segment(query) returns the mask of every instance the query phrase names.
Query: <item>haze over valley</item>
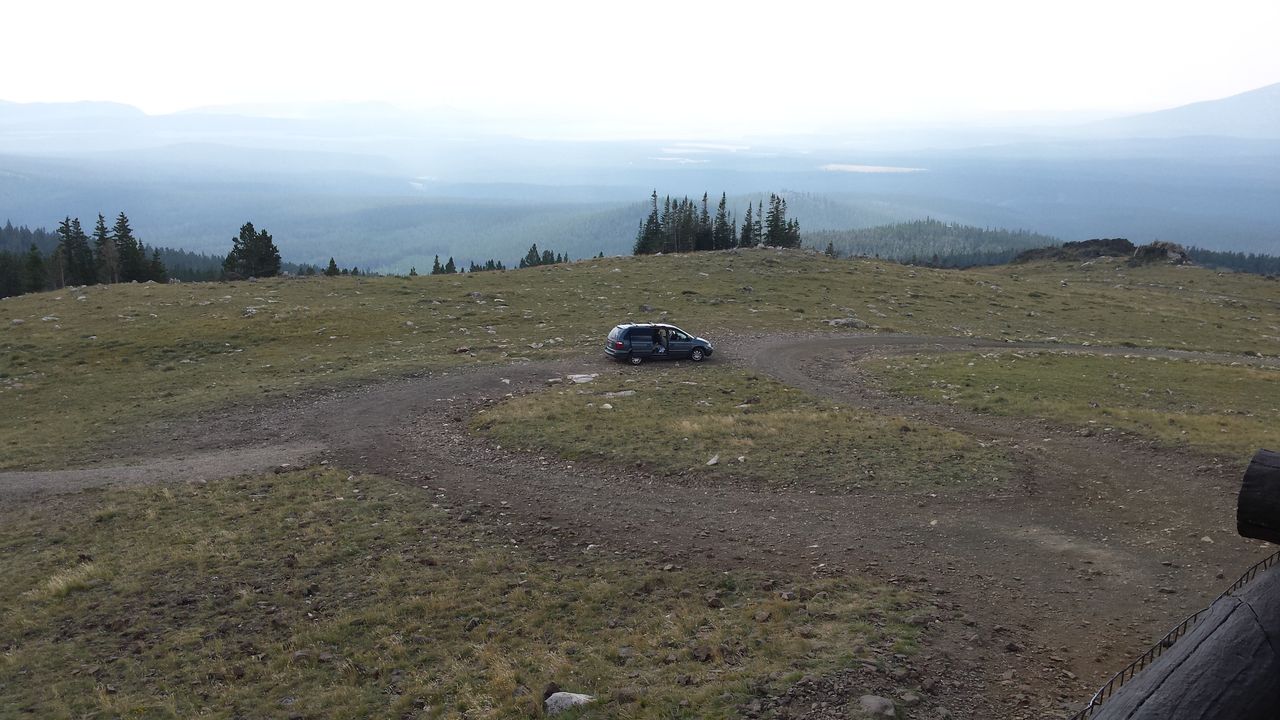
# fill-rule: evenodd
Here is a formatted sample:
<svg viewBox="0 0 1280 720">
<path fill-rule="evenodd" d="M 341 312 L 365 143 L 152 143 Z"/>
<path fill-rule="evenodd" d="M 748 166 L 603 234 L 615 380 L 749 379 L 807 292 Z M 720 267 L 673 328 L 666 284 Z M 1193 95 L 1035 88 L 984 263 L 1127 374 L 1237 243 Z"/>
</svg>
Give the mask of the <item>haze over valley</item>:
<svg viewBox="0 0 1280 720">
<path fill-rule="evenodd" d="M 369 270 L 400 273 L 429 264 L 433 256 L 512 262 L 534 243 L 576 256 L 628 253 L 650 192 L 675 196 L 727 192 L 736 215 L 771 192 L 783 192 L 803 231 L 846 230 L 927 218 L 976 226 L 1028 230 L 1066 240 L 1117 236 L 1140 242 L 1163 240 L 1210 249 L 1274 252 L 1280 232 L 1280 83 L 1236 96 L 1157 112 L 1082 123 L 1016 127 L 891 125 L 854 128 L 850 136 L 822 135 L 599 140 L 527 137 L 459 112 L 407 112 L 385 103 L 213 107 L 155 116 L 115 103 L 2 103 L 0 112 L 0 214 L 16 225 L 51 227 L 62 218 L 126 211 L 147 243 L 219 255 L 245 218 L 271 229 L 287 261 L 322 264 L 331 256 Z"/>
</svg>

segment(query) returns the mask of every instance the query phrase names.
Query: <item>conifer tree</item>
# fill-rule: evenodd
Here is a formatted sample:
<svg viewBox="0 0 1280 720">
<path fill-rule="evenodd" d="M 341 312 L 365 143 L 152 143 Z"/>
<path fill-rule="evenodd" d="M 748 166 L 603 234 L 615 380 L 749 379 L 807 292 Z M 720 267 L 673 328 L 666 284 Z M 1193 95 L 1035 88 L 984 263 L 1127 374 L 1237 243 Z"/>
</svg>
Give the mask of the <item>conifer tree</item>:
<svg viewBox="0 0 1280 720">
<path fill-rule="evenodd" d="M 702 251 L 715 249 L 713 224 L 708 210 L 708 194 L 704 192 L 694 236 L 694 249 Z"/>
<path fill-rule="evenodd" d="M 712 248 L 718 250 L 732 248 L 731 236 L 733 231 L 729 219 L 727 207 L 727 194 L 722 193 L 722 197 L 718 205 L 712 228 Z"/>
<path fill-rule="evenodd" d="M 765 244 L 772 246 L 782 246 L 784 242 L 785 212 L 782 207 L 781 199 L 776 195 L 771 193 L 769 199 L 769 207 L 765 220 Z"/>
<path fill-rule="evenodd" d="M 39 292 L 45 289 L 48 281 L 47 268 L 43 257 L 36 245 L 32 243 L 25 258 L 24 271 L 24 292 Z"/>
<path fill-rule="evenodd" d="M 662 243 L 662 227 L 658 209 L 656 188 L 651 195 L 651 204 L 649 214 L 641 224 L 637 234 L 637 238 L 633 250 L 635 254 L 651 254 L 659 251 Z"/>
<path fill-rule="evenodd" d="M 430 274 L 433 275 L 438 275 L 443 274 L 444 269 L 439 260 L 438 254 L 434 256 L 433 265 Z"/>
<path fill-rule="evenodd" d="M 72 285 L 88 285 L 96 283 L 96 271 L 93 256 L 88 237 L 84 232 L 78 218 L 73 219 L 67 216 L 59 224 L 58 234 L 65 266 L 65 281 Z"/>
<path fill-rule="evenodd" d="M 160 283 L 164 283 L 168 282 L 168 274 L 157 250 L 153 250 L 152 257 L 148 265 L 148 279 Z"/>
<path fill-rule="evenodd" d="M 411 267 L 408 274 L 409 277 L 414 277 L 418 276 L 418 274 L 416 270 L 416 266 L 411 266 Z"/>
<path fill-rule="evenodd" d="M 536 243 L 532 244 L 525 257 L 520 260 L 519 264 L 519 268 L 524 268 L 535 267 L 541 263 L 541 256 L 537 249 Z"/>
<path fill-rule="evenodd" d="M 447 261 L 446 265 L 444 267 L 444 274 L 457 274 L 457 268 L 454 261 L 453 256 L 450 256 Z"/>
<path fill-rule="evenodd" d="M 251 222 L 246 222 L 241 228 L 238 236 L 232 239 L 233 247 L 224 262 L 224 273 L 228 276 L 237 276 L 243 278 L 255 277 L 260 278 L 278 276 L 281 268 L 281 258 L 270 234 L 265 230 L 257 231 Z"/>
<path fill-rule="evenodd" d="M 749 202 L 739 238 L 739 247 L 753 247 L 758 241 L 754 234 L 755 224 L 753 220 L 753 206 Z"/>
<path fill-rule="evenodd" d="M 109 233 L 106 227 L 104 216 L 99 212 L 93 235 L 96 271 L 99 281 L 105 283 L 115 283 L 120 282 L 120 259 L 115 240 Z"/>
<path fill-rule="evenodd" d="M 326 276 L 333 277 L 340 275 L 340 271 L 336 263 L 335 259 L 331 257 L 324 273 Z"/>
<path fill-rule="evenodd" d="M 120 266 L 120 282 L 145 282 L 148 274 L 145 255 L 142 245 L 134 236 L 127 217 L 122 211 L 118 216 L 111 233 L 116 245 Z"/>
</svg>

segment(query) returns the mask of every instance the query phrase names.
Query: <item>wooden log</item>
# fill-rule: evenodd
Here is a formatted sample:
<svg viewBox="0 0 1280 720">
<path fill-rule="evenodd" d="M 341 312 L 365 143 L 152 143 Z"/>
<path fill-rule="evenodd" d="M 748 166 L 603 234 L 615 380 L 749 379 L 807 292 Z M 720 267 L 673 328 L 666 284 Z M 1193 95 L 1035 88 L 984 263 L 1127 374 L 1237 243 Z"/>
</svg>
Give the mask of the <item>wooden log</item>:
<svg viewBox="0 0 1280 720">
<path fill-rule="evenodd" d="M 1216 602 L 1192 629 L 1112 696 L 1092 715 L 1092 720 L 1275 720 L 1280 717 L 1280 573 L 1274 568 L 1264 572 L 1234 596 L 1227 596 Z"/>
<path fill-rule="evenodd" d="M 1239 534 L 1245 537 L 1280 544 L 1280 453 L 1263 449 L 1256 453 L 1245 473 L 1238 499 L 1237 514 L 1237 525 Z"/>
</svg>

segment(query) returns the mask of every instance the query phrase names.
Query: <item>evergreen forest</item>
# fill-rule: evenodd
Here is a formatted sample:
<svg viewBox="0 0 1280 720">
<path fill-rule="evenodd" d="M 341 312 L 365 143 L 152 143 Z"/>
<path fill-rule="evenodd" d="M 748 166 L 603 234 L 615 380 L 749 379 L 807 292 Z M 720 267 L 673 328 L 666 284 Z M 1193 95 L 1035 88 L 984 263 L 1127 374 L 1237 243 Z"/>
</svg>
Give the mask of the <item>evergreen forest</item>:
<svg viewBox="0 0 1280 720">
<path fill-rule="evenodd" d="M 1059 239 L 1030 231 L 984 228 L 945 222 L 930 218 L 861 229 L 811 232 L 805 235 L 805 245 L 838 257 L 874 257 L 901 262 L 938 267 L 957 268 L 1008 263 L 1022 250 L 1059 245 Z"/>
<path fill-rule="evenodd" d="M 787 218 L 787 200 L 782 196 L 770 193 L 767 211 L 763 201 L 748 205 L 740 228 L 729 212 L 727 194 L 722 192 L 714 217 L 710 214 L 708 193 L 704 193 L 699 204 L 687 197 L 673 200 L 668 194 L 664 199 L 660 209 L 656 190 L 651 194 L 649 214 L 639 225 L 633 251 L 635 255 L 717 250 L 764 245 L 780 247 L 800 247 L 801 239 L 798 220 Z"/>
</svg>

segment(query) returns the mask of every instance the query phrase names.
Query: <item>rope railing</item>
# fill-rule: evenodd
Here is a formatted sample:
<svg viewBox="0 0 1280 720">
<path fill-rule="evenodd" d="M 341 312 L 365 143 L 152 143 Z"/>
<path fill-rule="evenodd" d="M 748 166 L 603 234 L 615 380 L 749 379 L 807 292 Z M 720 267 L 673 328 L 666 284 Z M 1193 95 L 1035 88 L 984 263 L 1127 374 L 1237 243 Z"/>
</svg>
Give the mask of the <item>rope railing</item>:
<svg viewBox="0 0 1280 720">
<path fill-rule="evenodd" d="M 1139 657 L 1109 679 L 1091 698 L 1087 705 L 1068 719 L 1071 720 L 1087 720 L 1093 716 L 1097 709 L 1121 687 L 1132 679 L 1143 669 L 1152 663 L 1179 639 L 1185 635 L 1213 605 L 1222 599 L 1233 594 L 1251 582 L 1261 572 L 1280 563 L 1280 550 L 1252 566 L 1237 580 L 1216 598 L 1211 605 L 1196 612 L 1177 625 Z"/>
</svg>

